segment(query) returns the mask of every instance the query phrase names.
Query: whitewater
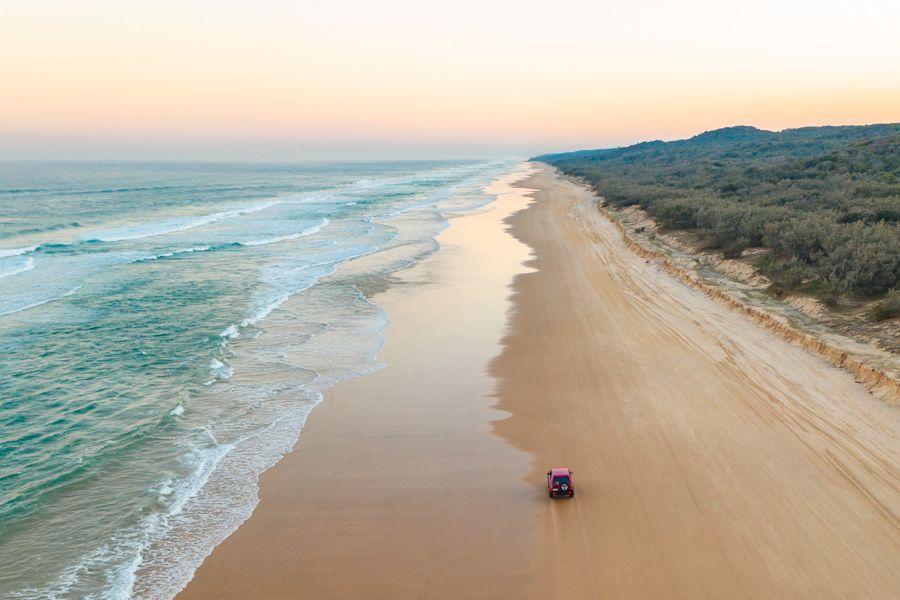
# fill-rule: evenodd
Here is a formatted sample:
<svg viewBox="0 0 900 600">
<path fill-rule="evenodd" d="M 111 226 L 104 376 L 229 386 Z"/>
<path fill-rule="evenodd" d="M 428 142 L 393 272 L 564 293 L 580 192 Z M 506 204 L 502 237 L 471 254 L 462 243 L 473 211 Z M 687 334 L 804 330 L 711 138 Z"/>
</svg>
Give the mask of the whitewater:
<svg viewBox="0 0 900 600">
<path fill-rule="evenodd" d="M 396 272 L 430 255 L 449 215 L 476 210 L 493 199 L 483 188 L 513 163 L 471 161 L 250 165 L 87 163 L 8 163 L 0 166 L 0 442 L 0 598 L 170 598 L 180 590 L 209 552 L 250 515 L 257 502 L 257 477 L 293 446 L 309 413 L 336 382 L 381 368 L 377 356 L 390 317 L 368 298 Z"/>
</svg>

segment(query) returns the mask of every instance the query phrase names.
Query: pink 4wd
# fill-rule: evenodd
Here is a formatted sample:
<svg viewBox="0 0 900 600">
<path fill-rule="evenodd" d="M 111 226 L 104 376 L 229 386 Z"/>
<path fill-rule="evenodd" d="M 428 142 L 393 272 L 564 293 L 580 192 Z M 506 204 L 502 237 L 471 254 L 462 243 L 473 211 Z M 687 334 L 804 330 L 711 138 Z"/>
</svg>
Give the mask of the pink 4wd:
<svg viewBox="0 0 900 600">
<path fill-rule="evenodd" d="M 573 472 L 566 468 L 553 468 L 547 472 L 547 482 L 549 497 L 553 498 L 557 496 L 563 496 L 574 497 L 574 489 Z"/>
</svg>

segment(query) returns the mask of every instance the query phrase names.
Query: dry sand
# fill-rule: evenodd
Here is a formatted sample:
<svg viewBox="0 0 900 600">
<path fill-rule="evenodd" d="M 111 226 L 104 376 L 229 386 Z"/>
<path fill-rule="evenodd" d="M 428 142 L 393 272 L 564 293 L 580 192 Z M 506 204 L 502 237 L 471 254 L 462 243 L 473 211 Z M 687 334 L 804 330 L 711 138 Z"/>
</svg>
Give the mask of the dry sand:
<svg viewBox="0 0 900 600">
<path fill-rule="evenodd" d="M 828 598 L 900 598 L 900 410 L 873 398 L 846 373 L 763 330 L 627 250 L 614 227 L 600 216 L 589 193 L 545 169 L 521 184 L 536 190 L 536 203 L 508 219 L 518 243 L 503 231 L 502 219 L 527 203 L 520 193 L 507 193 L 486 213 L 454 219 L 434 257 L 402 275 L 402 282 L 375 298 L 393 318 L 382 355 L 385 370 L 337 386 L 311 416 L 294 451 L 261 479 L 261 502 L 254 515 L 205 562 L 182 598 Z M 575 469 L 576 499 L 548 501 L 542 475 L 549 465 Z M 536 257 L 512 284 L 514 313 L 506 317 L 508 284 L 528 255 L 526 243 Z"/>
<path fill-rule="evenodd" d="M 615 227 L 599 215 L 589 192 L 544 172 L 525 184 L 542 190 L 534 207 L 512 218 L 516 236 L 537 250 L 536 271 L 516 280 L 511 334 L 492 370 L 500 379 L 500 406 L 514 416 L 497 424 L 497 431 L 517 446 L 537 454 L 530 480 L 537 482 L 547 464 L 564 465 L 576 470 L 576 501 L 551 502 L 538 512 L 539 596 L 587 598 L 898 598 L 900 587 L 900 411 L 872 397 L 846 373 L 785 342 L 687 286 L 625 248 Z"/>
</svg>

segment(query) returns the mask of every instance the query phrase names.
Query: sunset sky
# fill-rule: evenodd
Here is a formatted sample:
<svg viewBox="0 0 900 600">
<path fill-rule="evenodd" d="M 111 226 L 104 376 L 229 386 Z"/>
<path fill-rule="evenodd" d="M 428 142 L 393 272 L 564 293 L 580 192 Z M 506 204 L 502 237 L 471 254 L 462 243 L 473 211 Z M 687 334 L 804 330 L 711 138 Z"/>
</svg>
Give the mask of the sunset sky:
<svg viewBox="0 0 900 600">
<path fill-rule="evenodd" d="M 770 129 L 820 124 L 856 124 L 900 121 L 900 2 L 882 0 L 826 1 L 787 0 L 732 3 L 705 0 L 610 2 L 582 0 L 559 2 L 464 0 L 305 1 L 267 0 L 83 0 L 79 1 L 3 0 L 0 9 L 0 158 L 126 158 L 295 159 L 526 156 L 537 152 L 617 145 L 648 139 L 671 139 L 726 125 L 748 124 Z"/>
</svg>

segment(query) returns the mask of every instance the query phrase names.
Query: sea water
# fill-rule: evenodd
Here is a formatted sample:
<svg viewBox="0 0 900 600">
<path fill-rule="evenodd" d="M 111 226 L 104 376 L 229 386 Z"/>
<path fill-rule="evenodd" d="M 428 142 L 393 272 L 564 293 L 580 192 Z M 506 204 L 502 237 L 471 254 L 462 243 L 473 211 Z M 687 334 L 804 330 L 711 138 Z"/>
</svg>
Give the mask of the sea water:
<svg viewBox="0 0 900 600">
<path fill-rule="evenodd" d="M 492 200 L 483 187 L 513 164 L 501 162 L 412 162 L 279 165 L 48 163 L 0 163 L 0 598 L 166 598 L 177 594 L 209 552 L 250 515 L 257 501 L 257 477 L 292 447 L 310 411 L 334 383 L 378 368 L 377 355 L 389 317 L 369 297 L 390 274 L 430 255 L 449 214 L 474 210 Z"/>
</svg>

